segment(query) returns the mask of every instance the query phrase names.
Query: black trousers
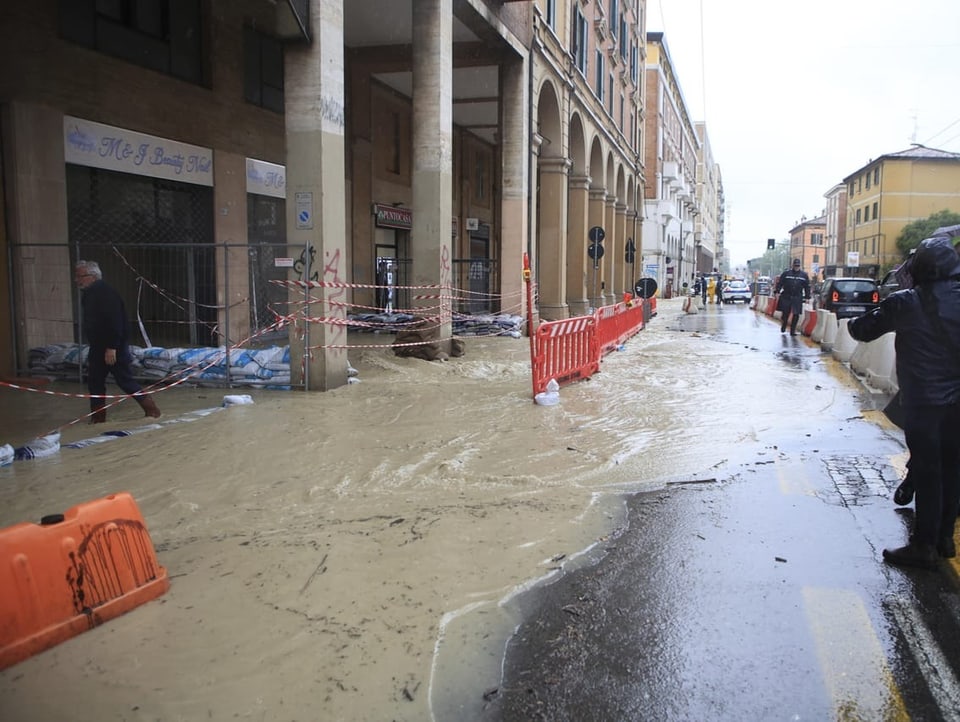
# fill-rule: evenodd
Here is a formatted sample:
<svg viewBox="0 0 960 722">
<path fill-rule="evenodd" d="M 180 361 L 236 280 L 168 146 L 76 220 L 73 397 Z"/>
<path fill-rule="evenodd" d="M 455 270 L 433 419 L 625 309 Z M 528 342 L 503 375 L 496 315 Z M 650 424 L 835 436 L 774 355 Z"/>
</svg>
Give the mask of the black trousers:
<svg viewBox="0 0 960 722">
<path fill-rule="evenodd" d="M 802 296 L 793 297 L 784 295 L 780 298 L 781 322 L 781 331 L 787 327 L 788 317 L 792 315 L 790 321 L 791 333 L 796 331 L 799 318 L 803 311 L 803 300 Z"/>
<path fill-rule="evenodd" d="M 919 543 L 934 545 L 941 539 L 953 538 L 960 496 L 960 444 L 956 443 L 960 432 L 960 405 L 945 406 L 904 406 L 904 427 L 905 439 L 910 452 L 910 475 L 915 487 L 915 523 L 912 539 Z"/>
<path fill-rule="evenodd" d="M 89 351 L 87 363 L 87 371 L 88 375 L 87 384 L 91 397 L 101 396 L 101 398 L 91 398 L 90 402 L 91 410 L 95 411 L 106 406 L 106 401 L 103 397 L 106 393 L 106 380 L 108 373 L 112 374 L 119 387 L 128 395 L 139 392 L 143 389 L 138 382 L 133 378 L 130 366 L 131 360 L 128 355 L 121 356 L 119 349 L 116 363 L 108 367 L 104 358 L 106 349 L 92 346 Z"/>
</svg>

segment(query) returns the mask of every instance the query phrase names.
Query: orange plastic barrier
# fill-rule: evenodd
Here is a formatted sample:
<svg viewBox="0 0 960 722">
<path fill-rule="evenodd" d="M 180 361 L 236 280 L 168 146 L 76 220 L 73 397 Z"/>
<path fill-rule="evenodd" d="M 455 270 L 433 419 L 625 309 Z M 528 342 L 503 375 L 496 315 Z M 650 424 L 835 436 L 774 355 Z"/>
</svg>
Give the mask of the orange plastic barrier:
<svg viewBox="0 0 960 722">
<path fill-rule="evenodd" d="M 597 323 L 597 328 L 596 332 L 601 354 L 609 353 L 617 348 L 628 339 L 644 328 L 644 317 L 643 306 L 639 302 L 635 304 L 620 303 L 610 306 L 602 307 L 595 312 Z"/>
<path fill-rule="evenodd" d="M 600 354 L 597 346 L 595 330 L 596 321 L 593 315 L 555 321 L 545 322 L 537 329 L 535 341 L 535 353 L 533 367 L 535 393 L 544 392 L 550 379 L 554 379 L 561 385 L 583 378 L 589 377 L 599 369 Z"/>
<path fill-rule="evenodd" d="M 777 296 L 772 296 L 767 300 L 767 304 L 765 314 L 772 317 L 776 311 L 777 305 Z"/>
<path fill-rule="evenodd" d="M 63 514 L 54 514 L 44 518 L 40 524 L 22 523 L 0 530 L 0 670 L 118 616 L 166 592 L 170 585 L 166 570 L 160 566 L 140 511 L 129 493 L 120 493 L 73 507 Z"/>
<path fill-rule="evenodd" d="M 801 332 L 803 335 L 809 337 L 812 333 L 817 323 L 817 315 L 816 311 L 807 311 L 805 316 L 803 318 L 805 322 Z"/>
</svg>

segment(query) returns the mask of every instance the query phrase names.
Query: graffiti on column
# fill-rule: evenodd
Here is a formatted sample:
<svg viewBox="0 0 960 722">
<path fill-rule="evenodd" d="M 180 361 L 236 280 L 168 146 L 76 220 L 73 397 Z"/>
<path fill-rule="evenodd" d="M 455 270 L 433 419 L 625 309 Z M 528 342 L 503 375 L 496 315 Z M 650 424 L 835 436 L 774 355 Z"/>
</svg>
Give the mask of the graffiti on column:
<svg viewBox="0 0 960 722">
<path fill-rule="evenodd" d="M 450 254 L 450 250 L 448 246 L 444 245 L 441 251 L 440 286 L 441 291 L 440 296 L 440 311 L 441 323 L 445 324 L 451 321 L 452 314 L 452 304 L 451 300 L 452 292 L 452 272 Z"/>
<path fill-rule="evenodd" d="M 299 259 L 294 262 L 294 270 L 298 275 L 301 281 L 305 280 L 304 275 L 307 265 L 306 248 L 300 254 Z M 310 263 L 310 268 L 316 269 L 316 254 L 315 247 L 309 245 Z M 319 281 L 319 273 L 317 270 L 312 270 L 309 280 L 314 281 Z"/>
<path fill-rule="evenodd" d="M 323 281 L 327 284 L 331 284 L 335 286 L 327 289 L 326 308 L 341 310 L 346 308 L 346 288 L 338 287 L 342 281 L 339 275 L 341 257 L 339 248 L 334 253 L 326 253 L 327 259 L 323 271 Z M 334 324 L 330 332 L 330 345 L 341 345 L 346 343 L 346 326 L 342 324 Z M 336 348 L 332 351 L 338 354 L 346 353 L 346 348 Z"/>
</svg>

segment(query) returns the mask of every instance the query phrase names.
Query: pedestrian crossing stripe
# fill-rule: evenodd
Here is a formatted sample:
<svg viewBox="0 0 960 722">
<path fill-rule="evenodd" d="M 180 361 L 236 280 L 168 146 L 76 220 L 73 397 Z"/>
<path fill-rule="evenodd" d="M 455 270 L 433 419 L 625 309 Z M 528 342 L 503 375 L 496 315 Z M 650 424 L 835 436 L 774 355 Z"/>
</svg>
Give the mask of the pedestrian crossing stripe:
<svg viewBox="0 0 960 722">
<path fill-rule="evenodd" d="M 838 720 L 883 720 L 887 722 L 908 722 L 910 717 L 889 668 L 886 655 L 860 596 L 852 590 L 808 587 L 802 591 L 805 616 L 812 633 L 820 669 L 824 677 L 825 686 L 831 696 L 835 712 L 832 718 Z"/>
</svg>

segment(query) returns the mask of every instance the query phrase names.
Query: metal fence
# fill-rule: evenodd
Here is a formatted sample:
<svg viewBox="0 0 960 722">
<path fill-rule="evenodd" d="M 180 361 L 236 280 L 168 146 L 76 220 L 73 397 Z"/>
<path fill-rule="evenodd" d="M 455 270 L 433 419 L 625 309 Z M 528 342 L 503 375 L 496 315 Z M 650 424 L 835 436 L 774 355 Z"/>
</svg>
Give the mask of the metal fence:
<svg viewBox="0 0 960 722">
<path fill-rule="evenodd" d="M 308 261 L 307 250 L 278 243 L 225 244 L 141 241 L 118 244 L 81 237 L 70 244 L 15 244 L 11 246 L 10 283 L 15 292 L 13 314 L 33 328 L 28 337 L 43 344 L 83 344 L 79 290 L 72 286 L 72 268 L 78 260 L 97 261 L 105 281 L 119 292 L 126 305 L 129 341 L 134 346 L 172 348 L 217 347 L 255 349 L 288 345 L 289 328 L 276 328 L 277 318 L 297 315 L 306 297 L 273 281 L 287 281 L 292 274 L 302 280 L 318 269 Z M 468 315 L 498 313 L 500 308 L 498 267 L 495 261 L 484 259 L 455 259 L 454 266 L 453 312 Z M 380 311 L 410 311 L 414 293 L 409 284 L 411 259 L 388 259 L 392 274 L 371 279 L 377 288 L 363 291 Z M 31 349 L 21 349 L 28 358 L 18 358 L 19 371 L 27 372 Z M 47 267 L 34 274 L 22 272 L 31 263 Z M 293 268 L 277 260 L 292 258 Z M 60 273 L 63 278 L 51 278 L 52 273 Z M 309 315 L 328 315 L 312 310 Z M 35 329 L 62 329 L 57 332 Z M 59 289 L 52 294 L 47 287 Z"/>
</svg>

